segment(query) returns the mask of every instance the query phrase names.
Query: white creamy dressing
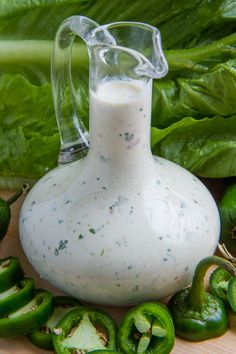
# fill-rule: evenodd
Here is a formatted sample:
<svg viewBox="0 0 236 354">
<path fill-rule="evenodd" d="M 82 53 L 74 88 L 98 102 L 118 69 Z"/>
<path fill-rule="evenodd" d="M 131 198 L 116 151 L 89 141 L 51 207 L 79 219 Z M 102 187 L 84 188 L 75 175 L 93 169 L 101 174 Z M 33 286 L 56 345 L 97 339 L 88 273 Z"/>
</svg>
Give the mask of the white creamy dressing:
<svg viewBox="0 0 236 354">
<path fill-rule="evenodd" d="M 21 210 L 20 221 L 20 236 L 23 247 L 30 261 L 42 276 L 67 293 L 86 301 L 111 305 L 126 305 L 148 300 L 154 300 L 167 296 L 188 284 L 191 280 L 196 265 L 203 257 L 213 254 L 218 242 L 220 225 L 218 211 L 212 196 L 201 182 L 186 170 L 171 162 L 151 155 L 150 147 L 151 87 L 151 79 L 148 84 L 134 82 L 112 81 L 100 84 L 96 93 L 90 92 L 90 134 L 91 146 L 87 158 L 52 170 L 39 181 L 28 195 Z"/>
</svg>

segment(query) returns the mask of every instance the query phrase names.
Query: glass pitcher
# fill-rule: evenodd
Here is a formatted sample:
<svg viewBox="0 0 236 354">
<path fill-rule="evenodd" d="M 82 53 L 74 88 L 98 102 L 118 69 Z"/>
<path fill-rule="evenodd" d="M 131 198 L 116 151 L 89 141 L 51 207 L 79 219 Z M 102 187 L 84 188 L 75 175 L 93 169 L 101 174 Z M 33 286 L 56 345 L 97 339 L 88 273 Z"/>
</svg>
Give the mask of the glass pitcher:
<svg viewBox="0 0 236 354">
<path fill-rule="evenodd" d="M 33 188 L 26 198 L 21 210 L 19 225 L 20 235 L 23 248 L 30 261 L 41 276 L 62 290 L 82 300 L 109 305 L 129 305 L 149 300 L 156 300 L 169 295 L 188 284 L 191 280 L 196 265 L 203 257 L 213 254 L 217 245 L 220 227 L 218 211 L 215 202 L 206 187 L 194 176 L 180 166 L 151 154 L 150 139 L 152 79 L 164 77 L 168 69 L 162 50 L 159 30 L 144 23 L 121 22 L 100 26 L 86 17 L 74 16 L 65 21 L 60 27 L 56 37 L 52 65 L 52 81 L 55 110 L 61 137 L 61 151 L 59 157 L 59 167 L 46 174 Z M 88 135 L 77 113 L 76 95 L 71 76 L 71 47 L 76 34 L 87 43 L 90 66 L 90 130 Z"/>
</svg>

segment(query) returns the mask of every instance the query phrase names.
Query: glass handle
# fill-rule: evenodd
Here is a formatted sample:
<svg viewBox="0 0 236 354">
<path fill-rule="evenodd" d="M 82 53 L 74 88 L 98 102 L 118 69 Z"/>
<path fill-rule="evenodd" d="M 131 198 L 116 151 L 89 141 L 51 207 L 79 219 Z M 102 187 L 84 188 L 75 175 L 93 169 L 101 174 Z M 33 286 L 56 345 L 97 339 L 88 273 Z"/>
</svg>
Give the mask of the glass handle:
<svg viewBox="0 0 236 354">
<path fill-rule="evenodd" d="M 89 146 L 88 133 L 84 126 L 82 119 L 78 115 L 78 111 L 76 103 L 76 98 L 75 89 L 72 81 L 71 68 L 71 55 L 73 42 L 76 34 L 87 43 L 88 43 L 90 33 L 94 28 L 98 27 L 98 24 L 88 18 L 81 16 L 72 16 L 64 21 L 59 28 L 55 39 L 52 57 L 51 72 L 52 89 L 55 113 L 59 130 L 61 143 L 61 148 L 58 160 L 59 164 L 63 164 L 74 161 L 85 156 L 87 154 Z"/>
</svg>

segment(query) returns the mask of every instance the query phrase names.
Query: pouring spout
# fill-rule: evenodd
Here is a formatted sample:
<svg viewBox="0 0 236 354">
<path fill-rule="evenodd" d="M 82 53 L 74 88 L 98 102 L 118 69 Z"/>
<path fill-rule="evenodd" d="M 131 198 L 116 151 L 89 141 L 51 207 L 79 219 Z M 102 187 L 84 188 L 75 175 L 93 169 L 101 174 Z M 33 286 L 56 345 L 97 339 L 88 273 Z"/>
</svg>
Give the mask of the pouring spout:
<svg viewBox="0 0 236 354">
<path fill-rule="evenodd" d="M 121 67 L 123 66 L 125 61 L 121 56 L 120 53 L 126 53 L 136 61 L 136 65 L 133 65 L 129 58 L 130 68 L 132 67 L 133 73 L 139 76 L 145 76 L 150 78 L 157 79 L 164 77 L 168 71 L 168 64 L 162 49 L 161 36 L 160 31 L 155 27 L 144 23 L 134 22 L 116 22 L 110 24 L 104 25 L 97 28 L 92 32 L 92 36 L 91 45 L 100 45 L 107 48 L 107 50 L 111 49 L 109 57 L 109 63 L 104 60 L 110 66 L 118 63 Z M 126 56 L 126 58 L 126 64 L 128 61 Z M 113 50 L 113 55 L 110 54 Z M 120 60 L 116 59 L 120 57 Z"/>
</svg>

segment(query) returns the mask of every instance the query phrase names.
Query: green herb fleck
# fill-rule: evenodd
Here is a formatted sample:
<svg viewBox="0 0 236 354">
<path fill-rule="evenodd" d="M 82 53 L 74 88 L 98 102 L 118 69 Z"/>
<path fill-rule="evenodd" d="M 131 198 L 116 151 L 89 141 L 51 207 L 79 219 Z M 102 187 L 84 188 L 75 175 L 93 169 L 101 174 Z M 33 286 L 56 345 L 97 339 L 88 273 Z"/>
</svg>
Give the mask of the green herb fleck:
<svg viewBox="0 0 236 354">
<path fill-rule="evenodd" d="M 134 136 L 134 134 L 127 132 L 125 134 L 125 141 L 128 142 L 132 140 Z"/>
<path fill-rule="evenodd" d="M 66 248 L 67 246 L 68 240 L 63 240 L 65 241 L 61 240 L 60 240 L 58 248 L 58 250 L 62 250 Z"/>
<path fill-rule="evenodd" d="M 83 239 L 84 237 L 81 233 L 78 237 L 78 239 Z"/>
<path fill-rule="evenodd" d="M 90 233 L 95 234 L 96 234 L 96 232 L 94 228 L 90 228 L 89 231 Z"/>
</svg>

